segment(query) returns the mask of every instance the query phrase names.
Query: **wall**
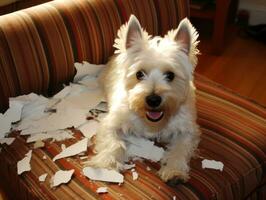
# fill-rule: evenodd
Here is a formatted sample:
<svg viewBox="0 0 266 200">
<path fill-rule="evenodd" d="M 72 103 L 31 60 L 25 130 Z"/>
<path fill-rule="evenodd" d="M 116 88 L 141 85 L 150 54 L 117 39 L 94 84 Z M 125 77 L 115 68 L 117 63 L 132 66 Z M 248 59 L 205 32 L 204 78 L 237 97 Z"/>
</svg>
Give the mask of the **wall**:
<svg viewBox="0 0 266 200">
<path fill-rule="evenodd" d="M 239 10 L 244 9 L 249 11 L 250 15 L 249 24 L 252 25 L 262 24 L 266 24 L 266 0 L 239 0 Z"/>
</svg>

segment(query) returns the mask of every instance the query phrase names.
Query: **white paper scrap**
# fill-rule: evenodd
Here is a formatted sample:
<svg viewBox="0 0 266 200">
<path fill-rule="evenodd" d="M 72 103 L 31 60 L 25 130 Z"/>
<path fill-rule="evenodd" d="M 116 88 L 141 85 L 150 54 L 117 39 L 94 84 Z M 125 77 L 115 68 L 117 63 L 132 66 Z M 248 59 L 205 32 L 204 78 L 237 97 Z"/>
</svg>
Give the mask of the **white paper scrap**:
<svg viewBox="0 0 266 200">
<path fill-rule="evenodd" d="M 51 138 L 55 139 L 57 141 L 62 141 L 62 140 L 74 138 L 68 131 L 63 130 L 59 130 L 57 131 L 53 131 L 46 133 L 40 133 L 29 135 L 31 136 L 27 139 L 27 143 L 35 142 L 41 140 L 45 140 Z"/>
<path fill-rule="evenodd" d="M 66 104 L 61 110 L 57 110 L 57 112 L 51 114 L 36 121 L 31 121 L 30 126 L 23 130 L 22 129 L 21 135 L 27 135 L 39 133 L 44 132 L 48 132 L 52 131 L 61 130 L 74 126 L 75 128 L 86 122 L 86 118 L 88 111 L 83 109 L 77 109 L 70 106 L 72 105 Z"/>
<path fill-rule="evenodd" d="M 83 135 L 89 139 L 96 134 L 96 132 L 99 126 L 99 122 L 98 122 L 94 120 L 89 120 L 88 122 L 82 125 L 78 128 L 82 133 Z"/>
<path fill-rule="evenodd" d="M 40 182 L 44 182 L 48 174 L 49 173 L 45 173 L 41 175 L 40 175 L 38 179 L 39 179 Z"/>
<path fill-rule="evenodd" d="M 135 167 L 135 164 L 125 164 L 124 163 L 123 170 L 127 170 L 131 169 Z"/>
<path fill-rule="evenodd" d="M 137 172 L 136 171 L 132 171 L 132 177 L 134 181 L 137 180 L 139 176 Z"/>
<path fill-rule="evenodd" d="M 0 140 L 0 144 L 5 144 L 10 145 L 14 142 L 15 138 L 3 138 L 1 139 Z"/>
<path fill-rule="evenodd" d="M 83 174 L 87 177 L 92 180 L 101 181 L 117 183 L 123 183 L 124 179 L 124 176 L 118 172 L 114 170 L 105 169 L 103 168 L 98 168 L 86 167 L 84 168 L 83 169 Z"/>
<path fill-rule="evenodd" d="M 74 172 L 74 169 L 70 170 L 65 170 L 67 171 L 61 170 L 57 171 L 53 177 L 51 179 L 51 187 L 55 187 L 63 183 L 68 183 L 71 179 L 72 176 Z"/>
<path fill-rule="evenodd" d="M 128 144 L 127 151 L 128 156 L 131 157 L 137 156 L 143 158 L 151 160 L 156 162 L 160 160 L 163 156 L 164 152 L 164 149 L 160 147 L 155 146 L 153 142 L 147 139 L 138 137 L 130 136 L 129 137 L 125 137 L 125 141 L 126 140 Z"/>
<path fill-rule="evenodd" d="M 108 188 L 106 187 L 99 187 L 96 192 L 100 194 L 101 193 L 107 193 L 108 192 Z"/>
<path fill-rule="evenodd" d="M 34 150 L 35 149 L 44 147 L 45 145 L 45 143 L 43 141 L 40 140 L 36 141 L 33 145 Z"/>
<path fill-rule="evenodd" d="M 10 118 L 8 118 L 4 115 L 0 113 L 0 139 L 5 137 L 6 136 L 6 132 L 7 133 L 10 131 L 11 127 L 11 123 L 9 119 Z"/>
<path fill-rule="evenodd" d="M 218 170 L 223 171 L 224 164 L 223 163 L 219 161 L 211 160 L 204 159 L 203 161 L 202 159 L 202 168 L 205 169 L 205 168 L 214 169 Z"/>
<path fill-rule="evenodd" d="M 23 104 L 17 101 L 11 100 L 10 98 L 9 103 L 9 108 L 4 114 L 0 113 L 0 139 L 5 137 L 6 133 L 10 132 L 11 127 L 11 123 L 19 121 L 21 117 L 22 107 L 23 109 Z"/>
<path fill-rule="evenodd" d="M 18 175 L 22 174 L 23 172 L 30 171 L 31 169 L 30 162 L 32 155 L 32 150 L 29 150 L 29 151 L 22 160 L 18 161 L 17 166 L 17 171 Z"/>
<path fill-rule="evenodd" d="M 68 107 L 74 109 L 72 108 L 78 109 L 85 110 L 83 109 L 89 110 L 95 107 L 100 103 L 103 98 L 103 94 L 101 90 L 97 89 L 93 90 L 86 91 L 75 96 L 71 96 L 64 99 L 56 106 L 57 108 L 57 110 L 63 110 Z"/>
<path fill-rule="evenodd" d="M 75 69 L 76 67 L 77 72 L 74 78 L 73 82 L 76 82 L 80 80 L 84 77 L 88 75 L 92 76 L 97 77 L 100 72 L 106 65 L 99 65 L 91 64 L 85 61 L 82 62 L 84 63 L 74 63 Z"/>
<path fill-rule="evenodd" d="M 87 150 L 88 144 L 88 138 L 85 138 L 81 140 L 74 144 L 70 146 L 65 149 L 60 153 L 53 158 L 53 161 L 55 161 L 62 158 L 73 156 L 78 154 Z"/>
</svg>

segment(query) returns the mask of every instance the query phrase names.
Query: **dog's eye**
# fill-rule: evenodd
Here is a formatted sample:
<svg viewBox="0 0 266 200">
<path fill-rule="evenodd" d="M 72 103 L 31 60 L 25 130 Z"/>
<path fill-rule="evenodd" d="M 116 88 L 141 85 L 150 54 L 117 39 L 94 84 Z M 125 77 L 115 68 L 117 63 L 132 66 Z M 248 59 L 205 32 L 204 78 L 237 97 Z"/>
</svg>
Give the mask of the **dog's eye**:
<svg viewBox="0 0 266 200">
<path fill-rule="evenodd" d="M 144 79 L 145 73 L 142 71 L 138 71 L 136 74 L 136 78 L 139 80 L 143 80 Z"/>
<path fill-rule="evenodd" d="M 165 79 L 169 82 L 173 81 L 173 80 L 175 76 L 176 75 L 172 72 L 169 71 L 165 73 Z"/>
</svg>

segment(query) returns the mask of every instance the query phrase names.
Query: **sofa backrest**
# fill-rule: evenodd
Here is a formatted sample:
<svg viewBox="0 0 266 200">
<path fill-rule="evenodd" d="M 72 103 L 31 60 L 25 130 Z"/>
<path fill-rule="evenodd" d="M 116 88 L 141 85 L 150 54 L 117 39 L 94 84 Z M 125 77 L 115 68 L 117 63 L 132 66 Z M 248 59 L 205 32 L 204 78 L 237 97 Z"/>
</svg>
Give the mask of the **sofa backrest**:
<svg viewBox="0 0 266 200">
<path fill-rule="evenodd" d="M 109 56 L 113 54 L 113 42 L 119 28 L 122 24 L 126 22 L 131 14 L 135 14 L 138 18 L 142 26 L 152 35 L 162 35 L 168 30 L 177 27 L 179 21 L 188 15 L 188 0 L 58 0 L 9 14 L 0 16 L 0 110 L 2 111 L 8 107 L 8 98 L 14 96 L 34 92 L 39 94 L 50 95 L 59 89 L 62 84 L 70 81 L 73 77 L 75 73 L 73 63 L 85 60 L 92 63 L 98 64 L 107 62 Z"/>
</svg>

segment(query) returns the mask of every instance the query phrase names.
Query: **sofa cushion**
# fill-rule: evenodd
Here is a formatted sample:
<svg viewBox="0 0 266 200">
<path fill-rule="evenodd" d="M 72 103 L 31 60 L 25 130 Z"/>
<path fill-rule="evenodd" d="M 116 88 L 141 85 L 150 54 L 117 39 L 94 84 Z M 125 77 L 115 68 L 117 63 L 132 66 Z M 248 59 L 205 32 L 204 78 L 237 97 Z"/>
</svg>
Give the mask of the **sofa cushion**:
<svg viewBox="0 0 266 200">
<path fill-rule="evenodd" d="M 119 27 L 128 20 L 130 14 L 135 14 L 138 18 L 145 29 L 151 34 L 155 35 L 167 33 L 166 31 L 176 27 L 181 19 L 187 16 L 188 11 L 187 0 L 180 0 L 158 1 L 159 0 L 143 1 L 140 5 L 138 0 L 112 0 L 96 1 L 80 0 L 78 1 L 69 0 L 55 1 L 6 15 L 0 17 L 0 112 L 8 107 L 8 97 L 15 96 L 32 92 L 47 94 L 52 94 L 58 90 L 63 83 L 68 83 L 73 77 L 75 72 L 73 62 L 81 62 L 85 60 L 97 64 L 105 63 L 113 53 L 113 44 Z"/>
<path fill-rule="evenodd" d="M 33 147 L 25 144 L 25 138 L 15 133 L 17 140 L 10 146 L 3 145 L 0 156 L 1 180 L 11 191 L 14 199 L 97 199 L 100 197 L 104 199 L 171 199 L 176 195 L 176 199 L 243 199 L 249 196 L 260 195 L 261 199 L 265 198 L 265 192 L 257 193 L 256 188 L 265 184 L 266 138 L 266 126 L 265 119 L 266 109 L 232 93 L 200 76 L 196 76 L 198 120 L 202 133 L 202 139 L 199 146 L 198 156 L 192 159 L 190 177 L 189 181 L 185 183 L 177 183 L 169 185 L 161 181 L 156 173 L 159 168 L 159 164 L 147 161 L 141 162 L 136 160 L 136 170 L 140 177 L 134 182 L 130 171 L 125 172 L 125 182 L 121 185 L 92 181 L 82 175 L 81 171 L 83 167 L 81 158 L 76 156 L 65 159 L 60 159 L 53 163 L 52 158 L 61 151 L 61 143 L 65 143 L 67 146 L 82 138 L 82 134 L 78 131 L 74 131 L 76 138 L 62 142 L 53 142 L 47 141 L 45 147 L 41 149 L 34 149 L 31 162 L 32 170 L 24 173 L 20 176 L 16 175 L 16 163 Z M 76 169 L 72 179 L 68 184 L 59 186 L 55 189 L 51 189 L 49 181 L 52 175 L 59 169 Z M 209 169 L 202 169 L 201 162 L 204 159 L 208 159 L 220 161 L 224 162 L 224 170 L 220 171 Z M 96 189 L 102 186 L 107 186 L 109 192 L 106 194 L 97 194 Z M 43 183 L 38 182 L 38 177 L 44 173 L 49 173 L 47 180 Z M 88 149 L 88 155 L 92 154 L 91 149 Z M 45 155 L 47 159 L 42 159 Z M 147 166 L 151 169 L 147 171 Z"/>
</svg>

